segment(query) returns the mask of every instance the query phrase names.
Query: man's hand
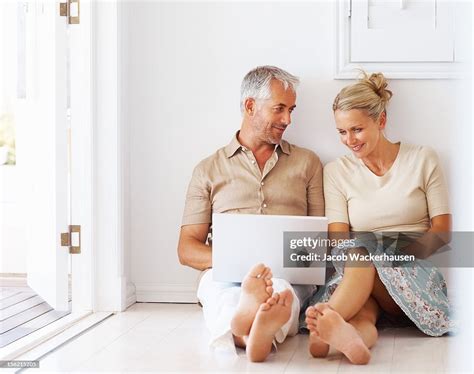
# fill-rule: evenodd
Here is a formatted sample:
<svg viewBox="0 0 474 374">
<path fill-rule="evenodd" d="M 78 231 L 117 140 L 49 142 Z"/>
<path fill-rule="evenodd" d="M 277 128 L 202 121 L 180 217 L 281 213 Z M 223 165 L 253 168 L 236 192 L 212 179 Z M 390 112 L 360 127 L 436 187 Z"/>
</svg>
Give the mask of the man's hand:
<svg viewBox="0 0 474 374">
<path fill-rule="evenodd" d="M 180 263 L 198 270 L 204 270 L 212 267 L 212 251 L 210 245 L 205 245 L 209 230 L 209 224 L 195 224 L 193 225 L 188 225 L 181 227 L 181 228 L 178 246 L 178 255 Z"/>
</svg>

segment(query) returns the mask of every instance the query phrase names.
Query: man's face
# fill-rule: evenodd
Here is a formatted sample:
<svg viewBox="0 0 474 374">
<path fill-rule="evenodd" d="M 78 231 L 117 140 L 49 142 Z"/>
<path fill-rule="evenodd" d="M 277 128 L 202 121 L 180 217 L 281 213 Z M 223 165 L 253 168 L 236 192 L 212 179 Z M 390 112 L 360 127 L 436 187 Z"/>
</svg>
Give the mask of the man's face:
<svg viewBox="0 0 474 374">
<path fill-rule="evenodd" d="M 296 98 L 296 94 L 293 90 L 289 88 L 285 91 L 283 85 L 277 80 L 271 81 L 271 98 L 258 100 L 255 103 L 255 114 L 252 121 L 255 136 L 265 143 L 272 144 L 279 144 L 282 138 L 283 133 L 291 122 L 291 114 L 295 107 Z"/>
</svg>

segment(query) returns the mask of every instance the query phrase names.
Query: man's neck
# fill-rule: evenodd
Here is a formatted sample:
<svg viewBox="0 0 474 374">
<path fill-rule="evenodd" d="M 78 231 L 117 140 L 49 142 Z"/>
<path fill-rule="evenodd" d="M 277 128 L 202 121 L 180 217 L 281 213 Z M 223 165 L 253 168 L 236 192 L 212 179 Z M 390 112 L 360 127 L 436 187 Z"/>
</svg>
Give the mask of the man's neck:
<svg viewBox="0 0 474 374">
<path fill-rule="evenodd" d="M 243 146 L 251 150 L 254 155 L 260 154 L 271 153 L 275 150 L 275 145 L 264 141 L 255 136 L 252 131 L 248 127 L 243 125 L 238 133 L 237 138 L 240 143 Z"/>
</svg>

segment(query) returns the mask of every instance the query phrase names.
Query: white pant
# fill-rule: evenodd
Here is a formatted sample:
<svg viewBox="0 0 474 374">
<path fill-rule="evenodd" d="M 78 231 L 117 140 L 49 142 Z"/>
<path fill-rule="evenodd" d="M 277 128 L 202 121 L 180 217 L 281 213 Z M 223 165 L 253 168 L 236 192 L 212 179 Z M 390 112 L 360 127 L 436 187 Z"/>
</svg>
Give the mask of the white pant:
<svg viewBox="0 0 474 374">
<path fill-rule="evenodd" d="M 230 325 L 231 320 L 233 317 L 237 308 L 240 297 L 241 288 L 239 283 L 216 282 L 212 280 L 212 268 L 202 275 L 197 292 L 198 300 L 202 303 L 205 322 L 207 327 L 211 333 L 211 337 L 210 346 L 214 348 L 223 348 L 236 352 Z M 281 343 L 285 340 L 286 336 L 293 336 L 297 334 L 300 308 L 306 299 L 311 296 L 317 286 L 292 286 L 287 280 L 276 278 L 272 278 L 274 292 L 280 292 L 286 289 L 290 289 L 293 294 L 293 301 L 290 319 L 282 326 L 275 336 L 276 342 Z"/>
</svg>

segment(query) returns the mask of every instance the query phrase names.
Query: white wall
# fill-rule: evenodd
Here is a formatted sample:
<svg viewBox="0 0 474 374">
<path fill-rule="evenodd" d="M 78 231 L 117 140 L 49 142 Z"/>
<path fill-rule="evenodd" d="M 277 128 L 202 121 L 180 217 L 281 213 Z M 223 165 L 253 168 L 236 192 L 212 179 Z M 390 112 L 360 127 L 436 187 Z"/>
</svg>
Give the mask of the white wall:
<svg viewBox="0 0 474 374">
<path fill-rule="evenodd" d="M 198 272 L 181 266 L 175 254 L 186 189 L 193 168 L 201 159 L 227 143 L 240 125 L 239 90 L 241 80 L 247 71 L 258 65 L 268 64 L 277 65 L 300 77 L 301 81 L 293 123 L 285 135 L 289 141 L 314 150 L 325 163 L 347 152 L 339 142 L 332 116 L 331 103 L 337 92 L 352 81 L 337 81 L 333 80 L 335 47 L 334 3 L 326 2 L 247 3 L 208 3 L 136 2 L 124 4 L 121 31 L 123 65 L 122 76 L 124 124 L 129 127 L 129 138 L 124 149 L 129 152 L 130 198 L 130 236 L 129 245 L 132 279 L 137 287 L 138 301 L 193 300 Z M 388 135 L 391 140 L 429 145 L 437 149 L 449 180 L 454 216 L 454 227 L 458 230 L 472 229 L 471 205 L 472 201 L 471 115 L 470 96 L 471 81 L 430 81 L 400 80 L 389 83 L 394 94 L 388 114 Z"/>
</svg>

